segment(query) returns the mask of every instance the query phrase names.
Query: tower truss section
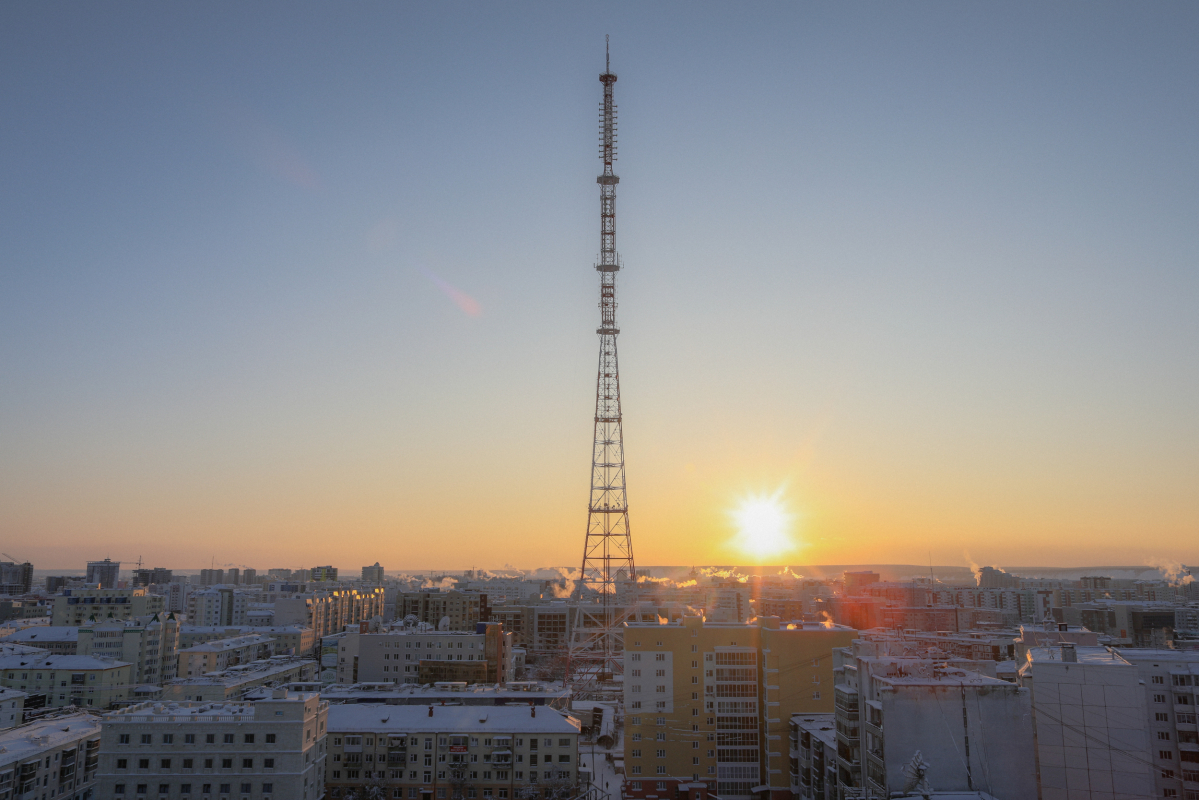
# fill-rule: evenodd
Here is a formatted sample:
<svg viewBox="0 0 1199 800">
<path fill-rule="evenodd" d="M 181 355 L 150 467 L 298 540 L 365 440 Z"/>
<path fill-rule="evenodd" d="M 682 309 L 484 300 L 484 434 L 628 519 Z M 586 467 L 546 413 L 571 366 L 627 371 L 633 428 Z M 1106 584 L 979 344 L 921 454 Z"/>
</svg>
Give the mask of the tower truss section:
<svg viewBox="0 0 1199 800">
<path fill-rule="evenodd" d="M 623 649 L 621 637 L 629 598 L 618 597 L 618 587 L 631 585 L 636 579 L 628 511 L 617 344 L 618 337 L 616 279 L 622 265 L 615 243 L 615 202 L 618 177 L 614 172 L 617 139 L 616 106 L 612 95 L 617 76 L 611 72 L 607 53 L 605 72 L 598 77 L 604 87 L 599 119 L 600 151 L 604 171 L 597 177 L 601 202 L 601 248 L 596 268 L 600 279 L 600 307 L 599 351 L 588 520 L 577 594 L 580 601 L 572 628 L 569 665 L 570 679 L 577 692 L 597 691 L 617 673 L 622 672 Z"/>
</svg>

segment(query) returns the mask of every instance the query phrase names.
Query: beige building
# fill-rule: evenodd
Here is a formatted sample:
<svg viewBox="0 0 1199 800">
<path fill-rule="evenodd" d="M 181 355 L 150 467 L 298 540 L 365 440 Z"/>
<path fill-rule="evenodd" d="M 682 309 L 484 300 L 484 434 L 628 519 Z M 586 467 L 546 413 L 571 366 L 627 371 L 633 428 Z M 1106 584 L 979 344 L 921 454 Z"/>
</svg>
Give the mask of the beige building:
<svg viewBox="0 0 1199 800">
<path fill-rule="evenodd" d="M 752 624 L 707 623 L 699 616 L 687 616 L 672 624 L 629 623 L 624 632 L 624 656 L 626 797 L 661 797 L 683 792 L 695 797 L 719 794 L 722 800 L 752 796 L 768 790 L 772 798 L 790 798 L 789 722 L 793 713 L 832 713 L 834 700 L 832 649 L 850 645 L 856 632 L 841 626 L 806 623 L 780 624 L 777 618 L 759 618 Z"/>
<path fill-rule="evenodd" d="M 503 800 L 548 796 L 547 790 L 561 790 L 577 786 L 579 720 L 548 707 L 506 705 L 489 707 L 440 705 L 414 706 L 347 704 L 329 708 L 330 744 L 327 783 L 331 799 L 359 795 L 364 787 L 386 785 L 389 797 L 416 800 L 445 800 L 451 796 Z"/>
<path fill-rule="evenodd" d="M 122 620 L 151 615 L 164 611 L 164 598 L 156 595 L 149 595 L 144 587 L 121 589 L 74 588 L 63 590 L 63 594 L 55 597 L 51 617 L 51 625 L 82 626 L 92 617 L 98 620 L 116 619 Z"/>
<path fill-rule="evenodd" d="M 241 699 L 247 692 L 269 684 L 273 686 L 287 683 L 312 681 L 317 671 L 317 665 L 314 660 L 288 656 L 276 656 L 268 659 L 234 666 L 224 670 L 197 677 L 179 679 L 163 687 L 162 701 L 222 702 Z"/>
<path fill-rule="evenodd" d="M 145 685 L 160 685 L 175 679 L 179 625 L 173 615 L 162 613 L 147 617 L 124 620 L 109 620 L 99 623 L 92 621 L 78 629 L 77 654 L 106 657 L 130 663 L 133 667 L 133 683 Z"/>
<path fill-rule="evenodd" d="M 360 586 L 323 589 L 310 592 L 292 594 L 275 598 L 272 620 L 275 626 L 299 626 L 312 628 L 317 638 L 342 631 L 346 626 L 377 617 L 383 617 L 385 588 Z"/>
<path fill-rule="evenodd" d="M 103 717 L 96 796 L 109 800 L 132 800 L 145 797 L 244 798 L 255 800 L 319 800 L 324 794 L 328 705 L 315 693 L 293 693 L 277 688 L 270 698 L 244 703 L 141 703 Z"/>
<path fill-rule="evenodd" d="M 241 664 L 269 658 L 274 655 L 273 648 L 274 641 L 271 637 L 261 634 L 251 634 L 224 639 L 217 639 L 179 650 L 177 672 L 179 678 L 193 678 Z"/>
<path fill-rule="evenodd" d="M 57 800 L 93 800 L 100 736 L 100 721 L 98 717 L 84 713 L 75 713 L 31 723 L 0 732 L 0 798 L 18 800 L 53 797 Z"/>
<path fill-rule="evenodd" d="M 426 590 L 415 592 L 406 592 L 398 594 L 396 598 L 396 619 L 403 619 L 410 616 L 420 621 L 440 629 L 444 620 L 448 630 L 459 631 L 473 631 L 476 624 L 487 617 L 481 612 L 486 605 L 486 596 L 474 591 L 449 590 L 449 591 Z"/>
<path fill-rule="evenodd" d="M 128 701 L 131 696 L 133 667 L 130 663 L 92 656 L 66 656 L 47 654 L 32 655 L 18 654 L 0 656 L 0 685 L 27 693 L 26 707 L 62 707 L 73 706 L 102 709 Z"/>
<path fill-rule="evenodd" d="M 74 626 L 65 626 L 37 625 L 25 627 L 0 637 L 0 642 L 25 645 L 61 655 L 77 655 L 79 629 Z"/>
</svg>

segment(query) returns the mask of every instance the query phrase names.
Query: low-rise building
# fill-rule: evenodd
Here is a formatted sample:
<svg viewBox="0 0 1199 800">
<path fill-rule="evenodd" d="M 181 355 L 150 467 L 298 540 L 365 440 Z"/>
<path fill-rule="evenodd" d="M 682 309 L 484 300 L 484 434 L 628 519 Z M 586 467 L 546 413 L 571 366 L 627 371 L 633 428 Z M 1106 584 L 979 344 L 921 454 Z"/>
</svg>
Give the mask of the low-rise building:
<svg viewBox="0 0 1199 800">
<path fill-rule="evenodd" d="M 513 637 L 497 623 L 477 623 L 475 632 L 424 630 L 395 626 L 377 633 L 347 632 L 338 645 L 337 682 L 344 684 L 378 682 L 432 684 L 437 682 L 502 683 L 515 678 L 511 657 Z"/>
<path fill-rule="evenodd" d="M 43 625 L 25 627 L 0 638 L 0 642 L 26 645 L 60 655 L 77 655 L 79 628 L 75 626 Z"/>
<path fill-rule="evenodd" d="M 499 706 L 487 708 L 448 705 L 408 706 L 332 705 L 329 712 L 330 744 L 327 784 L 332 799 L 384 782 L 392 791 L 391 796 L 428 800 L 455 796 L 469 798 L 559 797 L 577 784 L 579 720 L 553 709 L 533 706 Z"/>
<path fill-rule="evenodd" d="M 275 640 L 274 653 L 306 656 L 313 653 L 317 643 L 317 637 L 313 629 L 297 625 L 283 626 L 258 626 L 250 625 L 228 626 L 208 626 L 185 624 L 180 627 L 180 647 L 185 648 L 215 640 L 255 634 L 265 635 Z"/>
<path fill-rule="evenodd" d="M 493 706 L 517 703 L 523 705 L 547 705 L 560 710 L 569 710 L 571 691 L 560 683 L 544 683 L 537 681 L 522 681 L 503 684 L 477 684 L 447 683 L 427 685 L 382 683 L 363 683 L 348 685 L 292 684 L 292 688 L 314 690 L 319 686 L 323 698 L 333 703 L 365 703 L 395 705 L 410 705 L 449 704 L 471 706 Z"/>
<path fill-rule="evenodd" d="M 178 679 L 163 687 L 162 700 L 166 702 L 194 701 L 199 702 L 224 702 L 241 699 L 248 691 L 267 685 L 275 686 L 295 682 L 310 682 L 316 674 L 317 664 L 312 660 L 289 656 L 276 656 L 265 660 L 252 662 L 192 678 Z"/>
<path fill-rule="evenodd" d="M 27 693 L 25 709 L 74 706 L 103 709 L 128 701 L 131 696 L 133 667 L 130 663 L 94 656 L 65 656 L 41 653 L 37 655 L 21 654 L 0 656 L 0 685 Z"/>
<path fill-rule="evenodd" d="M 100 740 L 100 718 L 89 714 L 77 713 L 55 717 L 0 731 L 0 798 L 19 800 L 54 797 L 58 800 L 91 800 L 95 795 L 95 780 Z"/>
<path fill-rule="evenodd" d="M 51 624 L 57 626 L 67 625 L 76 627 L 86 624 L 90 618 L 105 620 L 111 618 L 121 620 L 152 615 L 164 611 L 164 597 L 148 594 L 144 586 L 124 589 L 104 588 L 63 589 L 63 594 L 55 597 L 51 617 Z"/>
<path fill-rule="evenodd" d="M 274 655 L 273 648 L 274 641 L 271 637 L 261 634 L 246 635 L 209 641 L 179 650 L 177 656 L 178 660 L 177 673 L 180 678 L 193 678 L 241 664 L 266 659 Z"/>
<path fill-rule="evenodd" d="M 97 778 L 98 796 L 107 800 L 133 800 L 140 797 L 251 798 L 255 800 L 316 800 L 324 795 L 328 705 L 314 693 L 294 694 L 279 688 L 268 698 L 249 703 L 141 703 L 103 717 Z"/>
</svg>

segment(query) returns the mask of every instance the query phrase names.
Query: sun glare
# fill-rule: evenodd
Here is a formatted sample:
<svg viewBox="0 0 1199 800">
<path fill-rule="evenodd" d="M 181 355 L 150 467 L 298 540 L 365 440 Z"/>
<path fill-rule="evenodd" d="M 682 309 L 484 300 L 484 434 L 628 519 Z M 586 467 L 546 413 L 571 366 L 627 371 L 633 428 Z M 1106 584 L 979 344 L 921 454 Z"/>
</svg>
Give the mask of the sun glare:
<svg viewBox="0 0 1199 800">
<path fill-rule="evenodd" d="M 758 495 L 745 498 L 731 513 L 737 532 L 735 543 L 737 547 L 747 554 L 762 559 L 773 557 L 794 549 L 796 545 L 790 534 L 790 530 L 794 515 L 788 512 L 782 500 L 782 489 L 771 495 Z"/>
</svg>

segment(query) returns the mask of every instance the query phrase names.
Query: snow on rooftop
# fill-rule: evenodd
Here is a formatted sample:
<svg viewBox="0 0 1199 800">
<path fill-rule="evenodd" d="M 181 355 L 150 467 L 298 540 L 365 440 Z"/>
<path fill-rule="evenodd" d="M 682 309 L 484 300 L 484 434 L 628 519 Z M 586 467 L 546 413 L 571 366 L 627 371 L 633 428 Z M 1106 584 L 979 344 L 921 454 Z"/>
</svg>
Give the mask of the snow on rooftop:
<svg viewBox="0 0 1199 800">
<path fill-rule="evenodd" d="M 366 731 L 401 734 L 455 732 L 484 732 L 493 734 L 578 734 L 581 726 L 577 719 L 545 706 L 445 706 L 362 704 L 332 704 L 329 709 L 328 728 L 330 733 Z"/>
<path fill-rule="evenodd" d="M 6 766 L 39 754 L 48 749 L 61 747 L 81 738 L 89 738 L 100 735 L 100 718 L 89 714 L 72 714 L 39 721 L 0 731 L 0 766 Z"/>
</svg>

